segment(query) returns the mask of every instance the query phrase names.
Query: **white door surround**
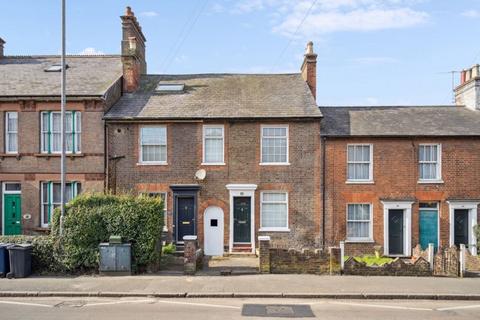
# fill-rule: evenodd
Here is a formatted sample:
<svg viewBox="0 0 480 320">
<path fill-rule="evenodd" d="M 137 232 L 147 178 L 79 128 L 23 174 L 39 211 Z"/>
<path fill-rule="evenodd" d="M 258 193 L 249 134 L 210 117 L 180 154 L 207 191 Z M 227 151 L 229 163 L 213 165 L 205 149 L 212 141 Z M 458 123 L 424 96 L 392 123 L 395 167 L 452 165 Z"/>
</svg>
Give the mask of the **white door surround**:
<svg viewBox="0 0 480 320">
<path fill-rule="evenodd" d="M 383 206 L 384 210 L 384 226 L 383 224 L 384 232 L 384 255 L 389 256 L 389 218 L 389 210 L 394 209 L 399 209 L 404 211 L 403 220 L 404 218 L 404 233 L 403 231 L 404 241 L 403 245 L 404 247 L 404 252 L 403 256 L 410 256 L 412 248 L 411 243 L 411 223 L 412 207 L 413 201 L 382 201 Z"/>
<path fill-rule="evenodd" d="M 480 202 L 468 201 L 446 201 L 449 205 L 449 245 L 452 246 L 454 245 L 454 215 L 455 209 L 468 209 L 468 225 L 469 233 L 468 238 L 470 250 L 472 255 L 477 255 L 476 244 L 477 240 L 473 229 L 477 224 L 477 209 Z"/>
<path fill-rule="evenodd" d="M 257 189 L 257 185 L 253 184 L 229 184 L 225 186 L 229 191 L 230 195 L 229 196 L 230 219 L 229 246 L 229 252 L 231 253 L 233 249 L 233 239 L 234 219 L 233 215 L 234 209 L 234 200 L 233 202 L 234 197 L 250 197 L 251 199 L 250 203 L 251 207 L 250 209 L 251 215 L 251 239 L 252 245 L 251 252 L 255 254 L 255 190 Z"/>
<path fill-rule="evenodd" d="M 219 207 L 215 206 L 211 206 L 206 208 L 204 212 L 204 251 L 205 255 L 210 256 L 222 256 L 224 252 L 224 214 L 223 210 Z"/>
</svg>

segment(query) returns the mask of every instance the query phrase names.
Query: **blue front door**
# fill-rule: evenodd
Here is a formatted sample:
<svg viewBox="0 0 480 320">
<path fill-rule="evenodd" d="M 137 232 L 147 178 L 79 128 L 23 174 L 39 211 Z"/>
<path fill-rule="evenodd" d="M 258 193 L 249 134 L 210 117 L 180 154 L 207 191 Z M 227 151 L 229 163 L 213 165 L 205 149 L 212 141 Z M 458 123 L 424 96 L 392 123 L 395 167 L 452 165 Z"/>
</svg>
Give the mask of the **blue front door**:
<svg viewBox="0 0 480 320">
<path fill-rule="evenodd" d="M 438 244 L 438 210 L 420 210 L 419 214 L 420 236 L 420 244 L 423 250 L 427 248 L 429 243 L 433 243 L 436 251 Z"/>
</svg>

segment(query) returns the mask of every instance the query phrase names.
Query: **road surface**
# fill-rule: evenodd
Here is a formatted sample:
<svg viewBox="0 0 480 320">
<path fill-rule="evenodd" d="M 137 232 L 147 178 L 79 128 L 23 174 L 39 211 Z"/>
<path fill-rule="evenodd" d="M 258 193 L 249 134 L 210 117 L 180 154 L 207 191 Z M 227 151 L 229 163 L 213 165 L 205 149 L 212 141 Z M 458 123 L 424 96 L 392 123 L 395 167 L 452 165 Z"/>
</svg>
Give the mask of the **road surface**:
<svg viewBox="0 0 480 320">
<path fill-rule="evenodd" d="M 217 319 L 281 319 L 281 315 L 289 317 L 296 316 L 314 316 L 306 319 L 354 319 L 358 320 L 367 319 L 420 319 L 424 320 L 459 319 L 480 319 L 480 301 L 418 301 L 340 300 L 288 299 L 184 299 L 129 298 L 0 298 L 0 319 L 4 320 L 15 319 L 59 320 L 68 319 L 102 319 L 109 320 L 136 319 L 186 319 L 190 320 Z M 248 316 L 249 312 L 259 312 L 265 317 Z"/>
</svg>

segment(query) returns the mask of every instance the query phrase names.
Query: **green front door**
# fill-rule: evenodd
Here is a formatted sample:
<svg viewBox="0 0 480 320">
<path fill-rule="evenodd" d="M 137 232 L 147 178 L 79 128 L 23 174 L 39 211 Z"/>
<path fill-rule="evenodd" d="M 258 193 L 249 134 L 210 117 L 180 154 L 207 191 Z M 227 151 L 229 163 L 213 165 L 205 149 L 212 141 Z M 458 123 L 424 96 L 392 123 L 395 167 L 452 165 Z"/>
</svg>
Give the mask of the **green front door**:
<svg viewBox="0 0 480 320">
<path fill-rule="evenodd" d="M 234 238 L 234 243 L 251 243 L 251 224 L 250 213 L 251 197 L 234 197 Z"/>
<path fill-rule="evenodd" d="M 434 249 L 436 250 L 438 246 L 438 210 L 420 210 L 419 214 L 420 244 L 423 250 L 427 248 L 429 243 L 434 243 Z"/>
<path fill-rule="evenodd" d="M 4 194 L 4 222 L 5 224 L 4 229 L 5 235 L 19 235 L 22 233 L 21 226 L 21 194 Z"/>
</svg>

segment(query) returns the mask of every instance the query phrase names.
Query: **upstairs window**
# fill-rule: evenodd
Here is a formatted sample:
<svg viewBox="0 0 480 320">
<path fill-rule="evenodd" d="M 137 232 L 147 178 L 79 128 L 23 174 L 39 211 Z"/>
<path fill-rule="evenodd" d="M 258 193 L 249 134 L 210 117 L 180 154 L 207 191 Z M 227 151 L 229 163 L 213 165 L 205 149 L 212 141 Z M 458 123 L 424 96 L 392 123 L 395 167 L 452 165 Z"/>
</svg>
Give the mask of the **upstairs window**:
<svg viewBox="0 0 480 320">
<path fill-rule="evenodd" d="M 441 180 L 441 145 L 437 144 L 424 144 L 419 146 L 419 177 L 420 181 L 436 181 Z"/>
<path fill-rule="evenodd" d="M 203 128 L 203 164 L 224 164 L 224 125 L 204 125 Z"/>
<path fill-rule="evenodd" d="M 61 141 L 61 112 L 46 111 L 41 113 L 41 153 L 61 153 L 62 148 Z M 76 111 L 67 111 L 65 114 L 65 144 L 67 153 L 81 153 L 81 113 Z"/>
<path fill-rule="evenodd" d="M 262 164 L 288 164 L 289 159 L 288 150 L 288 126 L 272 126 L 262 126 L 261 131 L 261 160 Z"/>
<path fill-rule="evenodd" d="M 48 181 L 49 182 L 41 182 L 41 227 L 49 227 L 53 213 L 55 209 L 61 206 L 61 185 L 60 183 Z M 67 203 L 77 196 L 81 191 L 81 184 L 77 182 L 70 182 L 65 184 L 65 199 L 66 203 Z"/>
<path fill-rule="evenodd" d="M 18 153 L 18 112 L 6 112 L 5 117 L 5 152 L 12 154 Z"/>
<path fill-rule="evenodd" d="M 348 174 L 347 172 L 348 181 L 357 182 L 365 182 L 373 180 L 373 169 L 372 154 L 373 146 L 368 144 L 364 145 L 347 145 L 347 156 Z"/>
<path fill-rule="evenodd" d="M 142 127 L 140 131 L 140 162 L 144 164 L 167 164 L 167 130 L 165 126 L 153 127 Z"/>
</svg>

